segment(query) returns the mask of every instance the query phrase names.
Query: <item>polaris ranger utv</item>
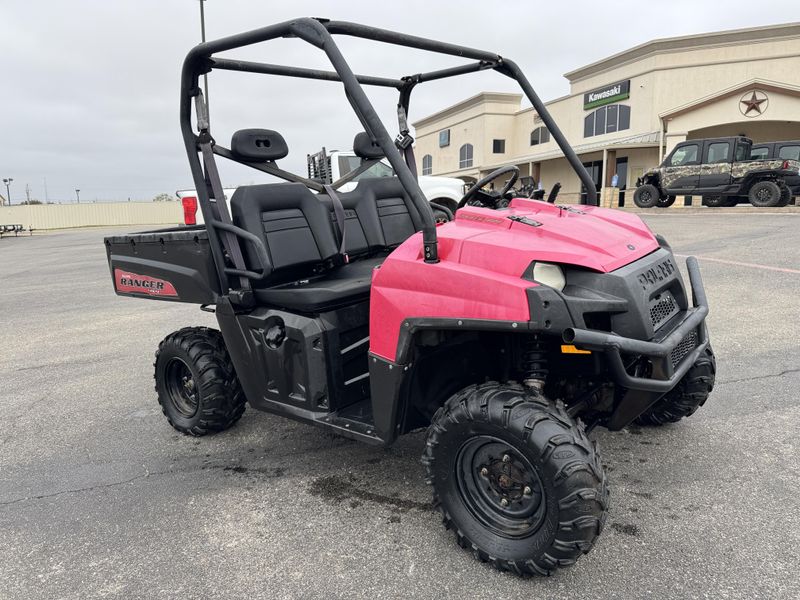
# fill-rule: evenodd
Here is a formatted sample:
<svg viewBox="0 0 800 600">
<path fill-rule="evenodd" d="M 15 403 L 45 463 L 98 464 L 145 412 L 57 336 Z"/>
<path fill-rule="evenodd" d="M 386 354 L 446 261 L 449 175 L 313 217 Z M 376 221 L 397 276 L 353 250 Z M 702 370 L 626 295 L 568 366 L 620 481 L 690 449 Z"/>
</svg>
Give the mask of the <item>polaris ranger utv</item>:
<svg viewBox="0 0 800 600">
<path fill-rule="evenodd" d="M 205 223 L 202 227 L 171 229 L 105 239 L 114 288 L 119 295 L 192 303 L 214 312 L 220 328 L 186 327 L 167 336 L 158 347 L 155 364 L 156 389 L 164 414 L 176 430 L 197 436 L 226 429 L 241 417 L 246 405 L 302 421 L 363 442 L 387 446 L 407 432 L 428 426 L 423 462 L 446 527 L 454 529 L 458 543 L 497 568 L 521 574 L 546 574 L 572 563 L 592 548 L 605 523 L 609 489 L 598 451 L 586 432 L 597 424 L 618 431 L 633 421 L 660 425 L 690 415 L 704 403 L 713 385 L 715 366 L 704 321 L 709 310 L 696 260 L 687 259 L 693 302 L 686 290 L 669 246 L 634 215 L 589 205 L 568 207 L 519 197 L 499 206 L 519 176 L 516 166 L 503 167 L 468 190 L 452 220 L 436 227 L 431 207 L 418 187 L 407 115 L 411 90 L 425 82 L 490 69 L 517 81 L 587 189 L 588 204 L 596 204 L 593 182 L 517 64 L 496 54 L 345 22 L 303 18 L 202 44 L 189 51 L 182 70 L 180 124 Z M 198 77 L 217 69 L 339 82 L 364 128 L 353 144 L 364 165 L 387 158 L 397 176 L 361 179 L 353 191 L 337 193 L 343 179 L 328 186 L 282 170 L 276 163 L 290 151 L 280 133 L 260 128 L 235 131 L 228 149 L 212 136 Z M 351 36 L 469 59 L 466 64 L 396 79 L 354 74 L 333 40 L 335 35 Z M 324 51 L 335 71 L 314 70 L 226 58 L 218 53 L 281 37 L 296 37 Z M 215 158 L 221 156 L 288 181 L 238 187 L 227 209 Z M 393 140 L 362 89 L 365 84 L 398 89 L 399 136 Z M 502 191 L 483 191 L 489 180 L 507 176 Z M 196 109 L 196 134 L 192 122 L 192 102 Z"/>
</svg>

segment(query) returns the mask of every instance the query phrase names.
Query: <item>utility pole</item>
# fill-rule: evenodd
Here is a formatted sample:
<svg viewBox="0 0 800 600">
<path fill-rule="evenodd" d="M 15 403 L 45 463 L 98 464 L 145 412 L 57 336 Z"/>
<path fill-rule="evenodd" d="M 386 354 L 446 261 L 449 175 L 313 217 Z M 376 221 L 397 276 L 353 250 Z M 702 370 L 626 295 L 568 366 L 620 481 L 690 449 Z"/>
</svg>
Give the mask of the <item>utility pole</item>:
<svg viewBox="0 0 800 600">
<path fill-rule="evenodd" d="M 206 42 L 205 23 L 204 9 L 204 5 L 206 0 L 199 0 L 200 8 L 201 39 L 202 44 Z M 206 106 L 206 110 L 207 116 L 209 112 L 208 108 L 209 104 L 208 85 L 207 74 L 203 73 L 204 87 L 204 93 Z"/>
<path fill-rule="evenodd" d="M 7 196 L 8 206 L 11 206 L 12 202 L 11 196 L 10 193 L 10 185 L 12 181 L 13 183 L 13 178 L 5 178 L 4 177 L 3 182 L 5 185 L 7 192 Z"/>
<path fill-rule="evenodd" d="M 47 177 L 43 178 L 44 187 L 45 199 L 45 203 L 48 204 L 49 202 L 48 190 L 47 185 L 46 178 Z"/>
<path fill-rule="evenodd" d="M 26 183 L 26 186 L 25 191 L 28 205 L 30 205 L 31 200 L 30 193 L 31 192 L 29 184 Z"/>
<path fill-rule="evenodd" d="M 80 202 L 80 196 L 79 198 L 80 189 L 75 189 L 76 197 L 78 205 Z"/>
</svg>

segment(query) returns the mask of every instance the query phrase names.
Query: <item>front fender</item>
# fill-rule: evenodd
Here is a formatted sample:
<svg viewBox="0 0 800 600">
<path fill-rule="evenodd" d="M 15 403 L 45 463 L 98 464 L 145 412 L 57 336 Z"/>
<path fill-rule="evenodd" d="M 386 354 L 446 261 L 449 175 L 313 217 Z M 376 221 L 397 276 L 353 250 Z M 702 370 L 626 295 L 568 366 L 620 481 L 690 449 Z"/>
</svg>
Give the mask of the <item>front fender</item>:
<svg viewBox="0 0 800 600">
<path fill-rule="evenodd" d="M 646 171 L 638 178 L 636 183 L 637 187 L 646 183 L 652 183 L 659 186 L 660 180 L 660 176 L 661 172 L 659 168 L 651 168 Z"/>
</svg>

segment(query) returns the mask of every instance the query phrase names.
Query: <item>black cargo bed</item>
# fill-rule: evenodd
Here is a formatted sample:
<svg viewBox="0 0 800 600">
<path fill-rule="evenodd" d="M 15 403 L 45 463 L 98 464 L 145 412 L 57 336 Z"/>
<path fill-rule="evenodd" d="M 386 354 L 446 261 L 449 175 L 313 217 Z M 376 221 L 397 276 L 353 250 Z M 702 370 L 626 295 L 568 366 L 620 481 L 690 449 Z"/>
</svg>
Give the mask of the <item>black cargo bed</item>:
<svg viewBox="0 0 800 600">
<path fill-rule="evenodd" d="M 209 244 L 208 234 L 204 226 L 192 227 L 180 227 L 105 237 L 105 243 L 109 265 L 116 293 L 120 295 L 162 300 L 206 304 L 214 304 L 220 293 L 220 284 Z"/>
</svg>

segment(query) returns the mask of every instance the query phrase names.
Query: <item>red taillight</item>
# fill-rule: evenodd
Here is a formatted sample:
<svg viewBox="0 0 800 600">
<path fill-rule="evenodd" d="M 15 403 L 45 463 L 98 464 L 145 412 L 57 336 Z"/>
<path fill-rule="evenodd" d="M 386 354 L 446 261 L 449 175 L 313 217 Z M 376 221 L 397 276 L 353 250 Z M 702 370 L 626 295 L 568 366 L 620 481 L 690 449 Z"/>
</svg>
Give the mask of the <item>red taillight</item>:
<svg viewBox="0 0 800 600">
<path fill-rule="evenodd" d="M 790 168 L 789 161 L 787 160 L 785 160 L 782 165 L 782 170 L 787 170 Z"/>
<path fill-rule="evenodd" d="M 196 225 L 196 214 L 198 206 L 197 198 L 195 197 L 187 196 L 182 198 L 182 202 L 184 213 L 184 221 L 186 225 Z"/>
</svg>

